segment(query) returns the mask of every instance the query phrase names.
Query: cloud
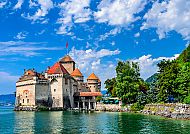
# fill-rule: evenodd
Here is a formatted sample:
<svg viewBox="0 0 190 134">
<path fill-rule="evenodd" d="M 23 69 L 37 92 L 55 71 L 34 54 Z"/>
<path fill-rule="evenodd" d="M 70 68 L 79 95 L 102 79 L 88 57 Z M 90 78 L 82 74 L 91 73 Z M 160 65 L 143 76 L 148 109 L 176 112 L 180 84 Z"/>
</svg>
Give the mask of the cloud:
<svg viewBox="0 0 190 134">
<path fill-rule="evenodd" d="M 7 1 L 4 1 L 0 2 L 0 8 L 3 8 L 7 3 Z"/>
<path fill-rule="evenodd" d="M 0 71 L 0 86 L 1 84 L 0 93 L 1 94 L 13 93 L 15 90 L 15 84 L 19 77 L 20 76 L 16 76 L 9 74 L 11 73 L 5 72 Z"/>
<path fill-rule="evenodd" d="M 20 40 L 25 39 L 28 33 L 29 32 L 24 32 L 26 31 L 22 32 L 19 32 L 16 37 L 13 38 Z"/>
<path fill-rule="evenodd" d="M 63 2 L 59 5 L 59 6 L 61 10 L 59 14 L 61 16 L 57 21 L 58 24 L 62 24 L 61 25 L 57 31 L 57 34 L 66 34 L 71 31 L 72 26 L 73 28 L 74 23 L 83 23 L 89 21 L 91 17 L 91 11 L 89 7 L 90 7 L 90 0 L 67 0 Z"/>
<path fill-rule="evenodd" d="M 165 38 L 168 32 L 172 31 L 176 31 L 178 33 L 182 35 L 185 40 L 189 40 L 190 38 L 190 22 L 190 1 L 188 0 L 172 0 L 168 1 L 158 2 L 153 3 L 152 8 L 146 13 L 144 17 L 145 21 L 143 24 L 143 27 L 142 25 L 141 30 L 151 28 L 156 28 L 156 31 L 159 36 L 159 39 Z"/>
<path fill-rule="evenodd" d="M 31 42 L 15 41 L 10 41 L 6 42 L 0 42 L 0 56 L 12 55 L 16 55 L 31 56 L 35 56 L 43 54 L 41 53 L 43 52 L 38 52 L 43 50 L 45 51 L 48 51 L 63 50 L 63 48 L 57 47 L 47 47 L 45 42 Z"/>
<path fill-rule="evenodd" d="M 99 40 L 100 41 L 106 40 L 107 38 L 111 36 L 115 36 L 115 35 L 120 33 L 121 32 L 121 28 L 116 27 L 116 28 L 113 29 L 103 35 L 100 35 Z"/>
<path fill-rule="evenodd" d="M 136 38 L 140 36 L 140 33 L 139 32 L 135 34 L 134 37 L 136 37 Z"/>
<path fill-rule="evenodd" d="M 135 15 L 139 13 L 143 10 L 146 3 L 146 0 L 126 0 L 128 1 L 122 0 L 102 0 L 98 6 L 98 11 L 94 13 L 95 20 L 100 23 L 107 23 L 110 25 L 115 25 L 128 26 L 133 22 L 134 22 L 140 18 L 135 16 Z"/>
<path fill-rule="evenodd" d="M 115 66 L 112 62 L 114 61 L 108 61 L 104 58 L 108 57 L 112 57 L 112 56 L 120 54 L 120 51 L 117 49 L 112 51 L 107 49 L 102 49 L 98 51 L 90 49 L 84 50 L 78 50 L 73 47 L 70 53 L 69 54 L 75 61 L 78 68 L 80 69 L 84 76 L 88 77 L 93 71 L 102 81 L 102 85 L 107 78 L 111 78 L 115 76 Z M 101 87 L 104 88 L 104 85 Z"/>
<path fill-rule="evenodd" d="M 18 0 L 17 4 L 15 5 L 13 9 L 20 9 L 22 5 L 24 2 L 24 0 Z"/>
<path fill-rule="evenodd" d="M 180 54 L 176 54 L 172 57 L 165 57 L 151 58 L 153 56 L 149 54 L 150 55 L 144 55 L 140 57 L 137 59 L 132 60 L 132 61 L 137 62 L 139 63 L 140 69 L 140 73 L 142 78 L 145 79 L 146 79 L 158 71 L 158 69 L 157 65 L 160 61 L 164 59 L 167 60 L 172 60 L 176 59 L 179 55 Z"/>
<path fill-rule="evenodd" d="M 43 18 L 48 14 L 50 9 L 53 8 L 53 2 L 50 0 L 38 0 L 37 3 L 30 1 L 30 5 L 28 6 L 32 7 L 35 6 L 39 6 L 38 10 L 36 11 L 34 15 L 30 15 L 29 13 L 26 15 L 24 14 L 20 15 L 25 18 L 33 21 L 33 23 L 39 20 L 40 20 L 42 24 L 46 24 L 48 21 L 48 19 Z"/>
</svg>

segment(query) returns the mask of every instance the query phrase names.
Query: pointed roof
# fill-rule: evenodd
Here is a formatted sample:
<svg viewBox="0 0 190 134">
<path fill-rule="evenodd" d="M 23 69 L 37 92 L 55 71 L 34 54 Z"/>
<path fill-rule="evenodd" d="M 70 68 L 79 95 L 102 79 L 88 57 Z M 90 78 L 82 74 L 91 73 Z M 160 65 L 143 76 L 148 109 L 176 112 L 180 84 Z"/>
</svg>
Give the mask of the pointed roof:
<svg viewBox="0 0 190 134">
<path fill-rule="evenodd" d="M 93 73 L 86 79 L 89 80 L 98 80 L 99 78 Z"/>
<path fill-rule="evenodd" d="M 83 77 L 83 76 L 79 69 L 77 67 L 71 74 L 71 76 L 76 76 Z"/>
<path fill-rule="evenodd" d="M 64 57 L 60 59 L 60 62 L 74 62 L 74 60 L 68 55 L 64 56 Z"/>
<path fill-rule="evenodd" d="M 47 72 L 49 74 L 69 74 L 67 70 L 58 62 L 56 63 L 51 67 L 50 68 Z"/>
</svg>

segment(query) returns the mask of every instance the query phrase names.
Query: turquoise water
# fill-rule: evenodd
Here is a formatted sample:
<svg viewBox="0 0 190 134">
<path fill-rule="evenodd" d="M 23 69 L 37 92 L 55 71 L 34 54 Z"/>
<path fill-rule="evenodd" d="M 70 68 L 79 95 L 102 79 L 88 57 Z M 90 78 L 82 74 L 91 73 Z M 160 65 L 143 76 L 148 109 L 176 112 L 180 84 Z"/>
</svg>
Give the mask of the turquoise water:
<svg viewBox="0 0 190 134">
<path fill-rule="evenodd" d="M 26 134 L 24 133 L 30 134 L 34 133 L 39 134 L 55 134 L 59 133 L 70 134 L 77 134 L 81 133 L 86 134 L 115 134 L 119 133 L 130 134 L 190 134 L 190 121 L 176 120 L 169 119 L 165 119 L 161 117 L 153 116 L 147 116 L 139 114 L 120 113 L 98 112 L 90 113 L 68 112 L 57 111 L 53 112 L 14 112 L 12 108 L 0 107 L 0 134 L 9 133 L 19 133 Z"/>
</svg>

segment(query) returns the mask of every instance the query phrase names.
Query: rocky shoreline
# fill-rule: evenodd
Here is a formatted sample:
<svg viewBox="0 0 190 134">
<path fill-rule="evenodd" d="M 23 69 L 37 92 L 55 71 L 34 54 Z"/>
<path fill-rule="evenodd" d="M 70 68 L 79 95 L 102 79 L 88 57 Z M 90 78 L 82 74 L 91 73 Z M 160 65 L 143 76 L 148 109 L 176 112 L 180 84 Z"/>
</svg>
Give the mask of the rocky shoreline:
<svg viewBox="0 0 190 134">
<path fill-rule="evenodd" d="M 144 109 L 140 111 L 134 111 L 140 113 L 147 115 L 155 115 L 164 117 L 168 118 L 177 119 L 181 119 L 190 120 L 190 105 L 186 104 L 172 103 L 173 104 L 169 103 L 171 104 L 149 104 L 145 105 Z M 101 111 L 118 112 L 135 112 L 131 110 L 130 109 L 130 105 L 124 107 L 114 104 L 97 104 L 96 112 L 97 111 Z"/>
<path fill-rule="evenodd" d="M 174 103 L 170 103 L 172 104 L 149 104 L 145 105 L 144 109 L 140 112 L 147 115 L 157 115 L 169 118 L 178 119 L 185 119 L 190 120 L 190 105 L 186 104 Z"/>
</svg>

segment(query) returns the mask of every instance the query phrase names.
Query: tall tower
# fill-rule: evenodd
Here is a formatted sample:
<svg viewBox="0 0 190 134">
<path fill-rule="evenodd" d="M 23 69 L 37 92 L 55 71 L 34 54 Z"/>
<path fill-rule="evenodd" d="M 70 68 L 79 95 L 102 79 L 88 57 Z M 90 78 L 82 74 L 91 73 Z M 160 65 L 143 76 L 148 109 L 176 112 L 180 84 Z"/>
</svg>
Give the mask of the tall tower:
<svg viewBox="0 0 190 134">
<path fill-rule="evenodd" d="M 92 91 L 90 92 L 99 92 L 99 88 L 98 85 L 99 81 L 98 83 L 99 79 L 93 72 L 87 79 L 88 88 Z"/>
<path fill-rule="evenodd" d="M 63 64 L 62 65 L 69 73 L 70 75 L 75 69 L 75 63 L 73 59 L 68 55 L 64 56 L 64 57 L 60 59 L 59 63 Z"/>
</svg>

